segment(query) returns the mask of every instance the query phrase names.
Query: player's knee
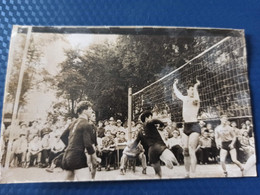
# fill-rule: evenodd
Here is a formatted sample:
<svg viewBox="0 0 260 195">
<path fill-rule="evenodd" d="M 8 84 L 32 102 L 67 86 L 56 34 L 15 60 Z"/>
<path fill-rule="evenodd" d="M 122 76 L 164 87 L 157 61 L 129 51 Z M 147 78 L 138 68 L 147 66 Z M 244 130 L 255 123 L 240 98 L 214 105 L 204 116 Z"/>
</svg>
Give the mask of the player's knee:
<svg viewBox="0 0 260 195">
<path fill-rule="evenodd" d="M 189 157 L 190 156 L 189 152 L 189 148 L 184 148 L 183 153 L 184 157 Z"/>
</svg>

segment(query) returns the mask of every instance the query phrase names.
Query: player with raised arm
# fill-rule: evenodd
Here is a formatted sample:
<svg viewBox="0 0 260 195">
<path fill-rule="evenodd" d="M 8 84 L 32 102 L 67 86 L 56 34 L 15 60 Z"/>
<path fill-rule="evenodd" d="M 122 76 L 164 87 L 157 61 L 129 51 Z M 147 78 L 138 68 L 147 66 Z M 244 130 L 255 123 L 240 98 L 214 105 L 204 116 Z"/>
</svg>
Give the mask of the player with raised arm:
<svg viewBox="0 0 260 195">
<path fill-rule="evenodd" d="M 177 89 L 178 80 L 177 78 L 174 82 L 173 87 L 173 91 L 176 96 L 181 100 L 182 100 L 183 104 L 182 114 L 184 123 L 183 130 L 182 139 L 183 137 L 184 151 L 184 161 L 186 172 L 186 177 L 190 177 L 192 172 L 193 176 L 194 176 L 196 168 L 197 161 L 196 154 L 196 149 L 199 141 L 199 137 L 201 133 L 201 129 L 198 123 L 198 119 L 197 118 L 200 105 L 200 100 L 198 90 L 198 86 L 200 85 L 200 81 L 198 79 L 197 82 L 194 86 L 190 86 L 187 91 L 187 96 L 185 96 Z M 173 94 L 173 98 L 174 100 L 174 96 Z"/>
<path fill-rule="evenodd" d="M 220 161 L 222 168 L 224 172 L 225 177 L 229 176 L 228 175 L 228 171 L 227 173 L 225 162 L 228 152 L 230 153 L 231 159 L 240 169 L 242 173 L 242 177 L 244 169 L 242 165 L 237 159 L 237 153 L 235 147 L 234 148 L 237 136 L 236 138 L 236 133 L 232 127 L 228 125 L 228 120 L 227 115 L 222 115 L 220 119 L 221 123 L 221 124 L 216 127 L 215 130 L 215 136 L 217 147 L 220 148 Z"/>
</svg>

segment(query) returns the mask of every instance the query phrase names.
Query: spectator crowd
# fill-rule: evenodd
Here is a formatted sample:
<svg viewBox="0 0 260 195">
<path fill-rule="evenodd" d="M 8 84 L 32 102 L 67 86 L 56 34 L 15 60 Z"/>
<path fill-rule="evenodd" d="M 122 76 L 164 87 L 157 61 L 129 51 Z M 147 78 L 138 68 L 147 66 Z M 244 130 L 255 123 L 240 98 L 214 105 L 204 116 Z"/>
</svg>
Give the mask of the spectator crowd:
<svg viewBox="0 0 260 195">
<path fill-rule="evenodd" d="M 61 141 L 60 137 L 64 131 L 75 118 L 66 118 L 60 117 L 58 121 L 54 124 L 50 122 L 44 122 L 40 120 L 36 120 L 30 123 L 23 123 L 10 125 L 3 131 L 1 160 L 1 164 L 4 165 L 6 157 L 6 151 L 10 136 L 13 138 L 11 149 L 10 161 L 9 167 L 20 167 L 27 168 L 35 166 L 42 168 L 56 168 L 53 165 L 54 159 L 64 152 L 66 145 Z M 147 154 L 147 147 L 139 144 L 137 148 L 133 150 L 128 147 L 131 142 L 137 135 L 141 131 L 143 126 L 141 122 L 136 122 L 132 121 L 130 134 L 131 140 L 128 140 L 128 133 L 127 120 L 124 124 L 120 119 L 116 120 L 111 116 L 109 120 L 99 121 L 96 126 L 97 142 L 96 151 L 101 160 L 98 167 L 98 171 L 104 170 L 109 171 L 111 167 L 122 169 L 132 165 L 134 169 L 136 163 L 142 165 L 144 175 L 146 172 L 146 166 L 149 165 Z M 177 123 L 171 120 L 170 114 L 165 110 L 161 112 L 153 112 L 153 117 L 161 120 L 166 125 L 162 128 L 158 127 L 158 130 L 163 140 L 175 156 L 181 166 L 184 162 L 182 136 L 182 123 Z M 199 164 L 215 164 L 219 162 L 219 149 L 216 145 L 214 128 L 218 125 L 216 121 L 203 121 L 199 121 L 201 129 L 201 133 L 198 146 L 196 150 L 197 159 Z M 239 162 L 245 163 L 250 156 L 254 152 L 253 141 L 253 127 L 252 123 L 248 118 L 243 121 L 237 120 L 230 120 L 229 124 L 233 129 L 237 136 L 236 147 Z"/>
</svg>

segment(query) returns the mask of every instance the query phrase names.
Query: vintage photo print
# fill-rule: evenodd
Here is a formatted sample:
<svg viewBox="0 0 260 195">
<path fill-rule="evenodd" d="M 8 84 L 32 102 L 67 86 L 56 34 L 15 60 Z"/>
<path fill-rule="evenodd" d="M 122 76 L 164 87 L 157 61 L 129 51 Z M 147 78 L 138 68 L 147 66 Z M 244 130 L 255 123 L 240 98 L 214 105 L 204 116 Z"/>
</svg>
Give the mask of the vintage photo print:
<svg viewBox="0 0 260 195">
<path fill-rule="evenodd" d="M 11 37 L 1 125 L 0 176 L 0 183 L 85 181 L 130 180 L 227 177 L 257 177 L 255 144 L 247 64 L 245 35 L 243 30 L 202 28 L 150 27 L 64 27 L 14 26 Z"/>
</svg>

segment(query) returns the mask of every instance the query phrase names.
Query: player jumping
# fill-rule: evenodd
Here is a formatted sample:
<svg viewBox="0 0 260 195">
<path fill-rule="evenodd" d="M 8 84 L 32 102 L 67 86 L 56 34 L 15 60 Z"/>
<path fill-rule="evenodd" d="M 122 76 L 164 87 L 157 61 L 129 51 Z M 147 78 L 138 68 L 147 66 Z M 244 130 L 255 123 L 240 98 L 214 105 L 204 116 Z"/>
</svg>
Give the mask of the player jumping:
<svg viewBox="0 0 260 195">
<path fill-rule="evenodd" d="M 198 144 L 199 138 L 201 131 L 201 129 L 198 123 L 197 117 L 200 105 L 200 100 L 198 92 L 198 86 L 200 85 L 200 81 L 198 79 L 197 82 L 194 86 L 190 86 L 187 91 L 187 96 L 182 95 L 182 93 L 178 90 L 177 86 L 178 82 L 178 78 L 174 82 L 173 87 L 173 91 L 177 97 L 181 100 L 182 100 L 183 104 L 182 114 L 184 123 L 183 130 L 183 135 L 182 135 L 184 147 L 184 161 L 186 172 L 186 177 L 190 177 L 190 170 L 193 175 L 195 174 L 195 173 L 197 161 L 196 154 L 196 149 Z"/>
</svg>

